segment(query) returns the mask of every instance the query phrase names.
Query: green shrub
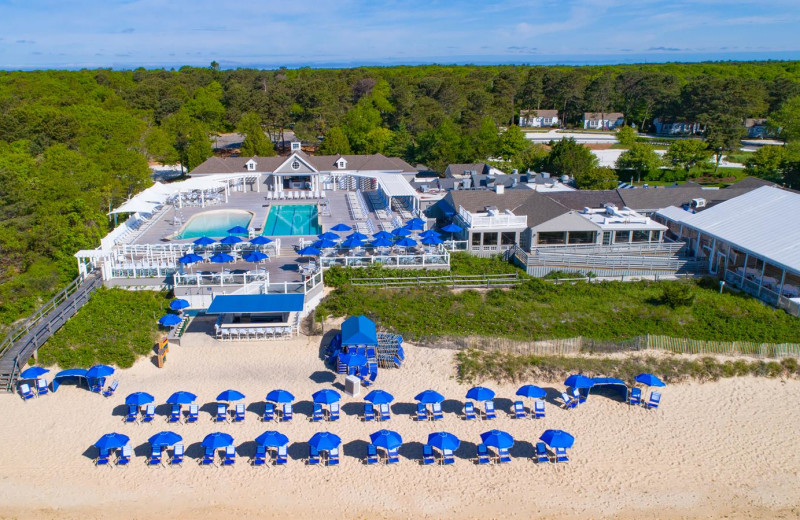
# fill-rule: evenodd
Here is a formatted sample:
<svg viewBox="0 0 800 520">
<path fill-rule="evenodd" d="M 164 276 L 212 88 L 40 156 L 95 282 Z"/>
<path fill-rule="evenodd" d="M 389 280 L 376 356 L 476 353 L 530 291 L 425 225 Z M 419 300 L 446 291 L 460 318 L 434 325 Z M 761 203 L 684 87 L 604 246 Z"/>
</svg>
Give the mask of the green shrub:
<svg viewBox="0 0 800 520">
<path fill-rule="evenodd" d="M 690 306 L 694 301 L 695 296 L 689 284 L 675 283 L 664 285 L 661 296 L 661 301 L 673 308 L 685 306 Z"/>
</svg>

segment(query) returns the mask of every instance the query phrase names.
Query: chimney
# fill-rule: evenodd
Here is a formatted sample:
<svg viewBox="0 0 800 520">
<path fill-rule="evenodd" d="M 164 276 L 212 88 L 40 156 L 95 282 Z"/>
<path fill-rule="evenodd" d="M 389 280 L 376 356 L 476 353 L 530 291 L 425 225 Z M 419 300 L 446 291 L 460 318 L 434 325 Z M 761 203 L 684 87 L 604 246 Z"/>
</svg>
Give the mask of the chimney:
<svg viewBox="0 0 800 520">
<path fill-rule="evenodd" d="M 498 195 L 500 195 L 504 194 L 504 190 L 505 186 L 501 184 L 497 184 L 495 187 L 495 190 Z"/>
</svg>

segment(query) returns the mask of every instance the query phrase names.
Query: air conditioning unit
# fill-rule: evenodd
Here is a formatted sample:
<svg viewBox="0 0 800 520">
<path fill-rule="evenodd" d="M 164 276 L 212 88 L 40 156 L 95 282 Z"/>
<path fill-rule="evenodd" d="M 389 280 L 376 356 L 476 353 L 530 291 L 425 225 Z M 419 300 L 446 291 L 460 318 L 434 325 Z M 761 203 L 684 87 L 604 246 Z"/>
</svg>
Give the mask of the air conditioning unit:
<svg viewBox="0 0 800 520">
<path fill-rule="evenodd" d="M 706 199 L 702 198 L 696 198 L 691 201 L 690 207 L 694 209 L 698 209 L 706 207 L 707 202 Z"/>
</svg>

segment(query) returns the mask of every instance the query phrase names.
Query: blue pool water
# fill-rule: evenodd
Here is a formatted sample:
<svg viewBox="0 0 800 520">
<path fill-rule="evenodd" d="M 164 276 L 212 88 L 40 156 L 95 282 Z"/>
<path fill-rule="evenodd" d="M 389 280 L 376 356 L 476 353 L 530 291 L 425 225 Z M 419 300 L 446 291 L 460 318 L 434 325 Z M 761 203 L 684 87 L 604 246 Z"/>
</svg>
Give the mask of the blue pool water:
<svg viewBox="0 0 800 520">
<path fill-rule="evenodd" d="M 227 230 L 236 226 L 242 226 L 247 228 L 252 218 L 252 213 L 242 210 L 215 210 L 201 213 L 191 217 L 180 233 L 176 238 L 183 239 L 191 239 L 206 236 L 218 238 L 228 236 Z"/>
<path fill-rule="evenodd" d="M 318 220 L 317 205 L 273 205 L 270 209 L 268 217 L 262 234 L 269 236 L 312 235 L 318 235 L 321 231 Z"/>
</svg>

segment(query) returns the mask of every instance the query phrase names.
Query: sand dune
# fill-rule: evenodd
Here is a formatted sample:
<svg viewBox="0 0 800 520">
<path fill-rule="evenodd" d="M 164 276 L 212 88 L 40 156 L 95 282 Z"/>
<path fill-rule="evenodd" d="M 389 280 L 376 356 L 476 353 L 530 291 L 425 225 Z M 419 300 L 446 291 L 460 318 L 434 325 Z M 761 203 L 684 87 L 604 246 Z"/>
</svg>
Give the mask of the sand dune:
<svg viewBox="0 0 800 520">
<path fill-rule="evenodd" d="M 463 421 L 455 414 L 468 387 L 454 380 L 452 351 L 406 347 L 408 361 L 401 370 L 382 370 L 376 386 L 395 394 L 394 416 L 388 425 L 405 438 L 399 466 L 363 466 L 369 434 L 384 426 L 359 421 L 360 399 L 343 398 L 344 417 L 337 423 L 308 423 L 313 391 L 341 384 L 319 359 L 320 338 L 306 338 L 280 343 L 220 344 L 201 334 L 188 334 L 183 347 L 173 347 L 165 369 L 156 369 L 150 360 L 141 360 L 132 368 L 117 373 L 121 385 L 116 398 L 108 399 L 65 385 L 57 393 L 25 403 L 16 396 L 0 395 L 0 518 L 137 518 L 169 515 L 181 518 L 532 518 L 800 518 L 800 454 L 795 436 L 800 427 L 800 382 L 748 378 L 667 387 L 661 410 L 632 409 L 611 397 L 593 396 L 576 411 L 564 411 L 549 403 L 545 420 L 513 420 L 503 412 L 495 422 Z M 199 403 L 211 403 L 220 390 L 235 388 L 247 394 L 248 414 L 245 424 L 213 424 L 205 411 L 197 425 L 167 425 L 163 414 L 151 425 L 123 425 L 124 395 L 139 390 L 150 392 L 160 404 L 176 389 L 198 393 Z M 201 468 L 192 457 L 181 468 L 147 468 L 144 463 L 149 435 L 168 428 L 183 436 L 189 457 L 197 456 L 201 439 L 212 431 L 225 431 L 234 436 L 240 457 L 234 468 Z M 481 467 L 472 463 L 480 433 L 497 426 L 515 436 L 514 461 L 506 466 Z M 265 430 L 278 429 L 290 437 L 289 465 L 282 468 L 251 468 L 245 460 L 256 450 L 252 439 Z M 94 441 L 110 430 L 129 435 L 137 455 L 129 468 L 95 468 L 92 463 Z M 547 428 L 561 428 L 576 435 L 569 465 L 536 465 L 530 461 L 537 437 Z M 447 430 L 463 439 L 454 467 L 422 467 L 418 462 L 429 432 Z M 305 467 L 308 437 L 322 429 L 342 436 L 344 457 L 339 468 Z M 288 424 L 263 424 L 257 420 L 263 398 L 272 388 L 286 388 L 297 397 L 295 421 Z M 445 421 L 418 423 L 410 419 L 416 393 L 430 387 L 445 395 Z M 506 412 L 519 385 L 486 383 L 498 393 L 498 408 Z M 557 390 L 562 388 L 557 382 L 530 381 Z"/>
</svg>

